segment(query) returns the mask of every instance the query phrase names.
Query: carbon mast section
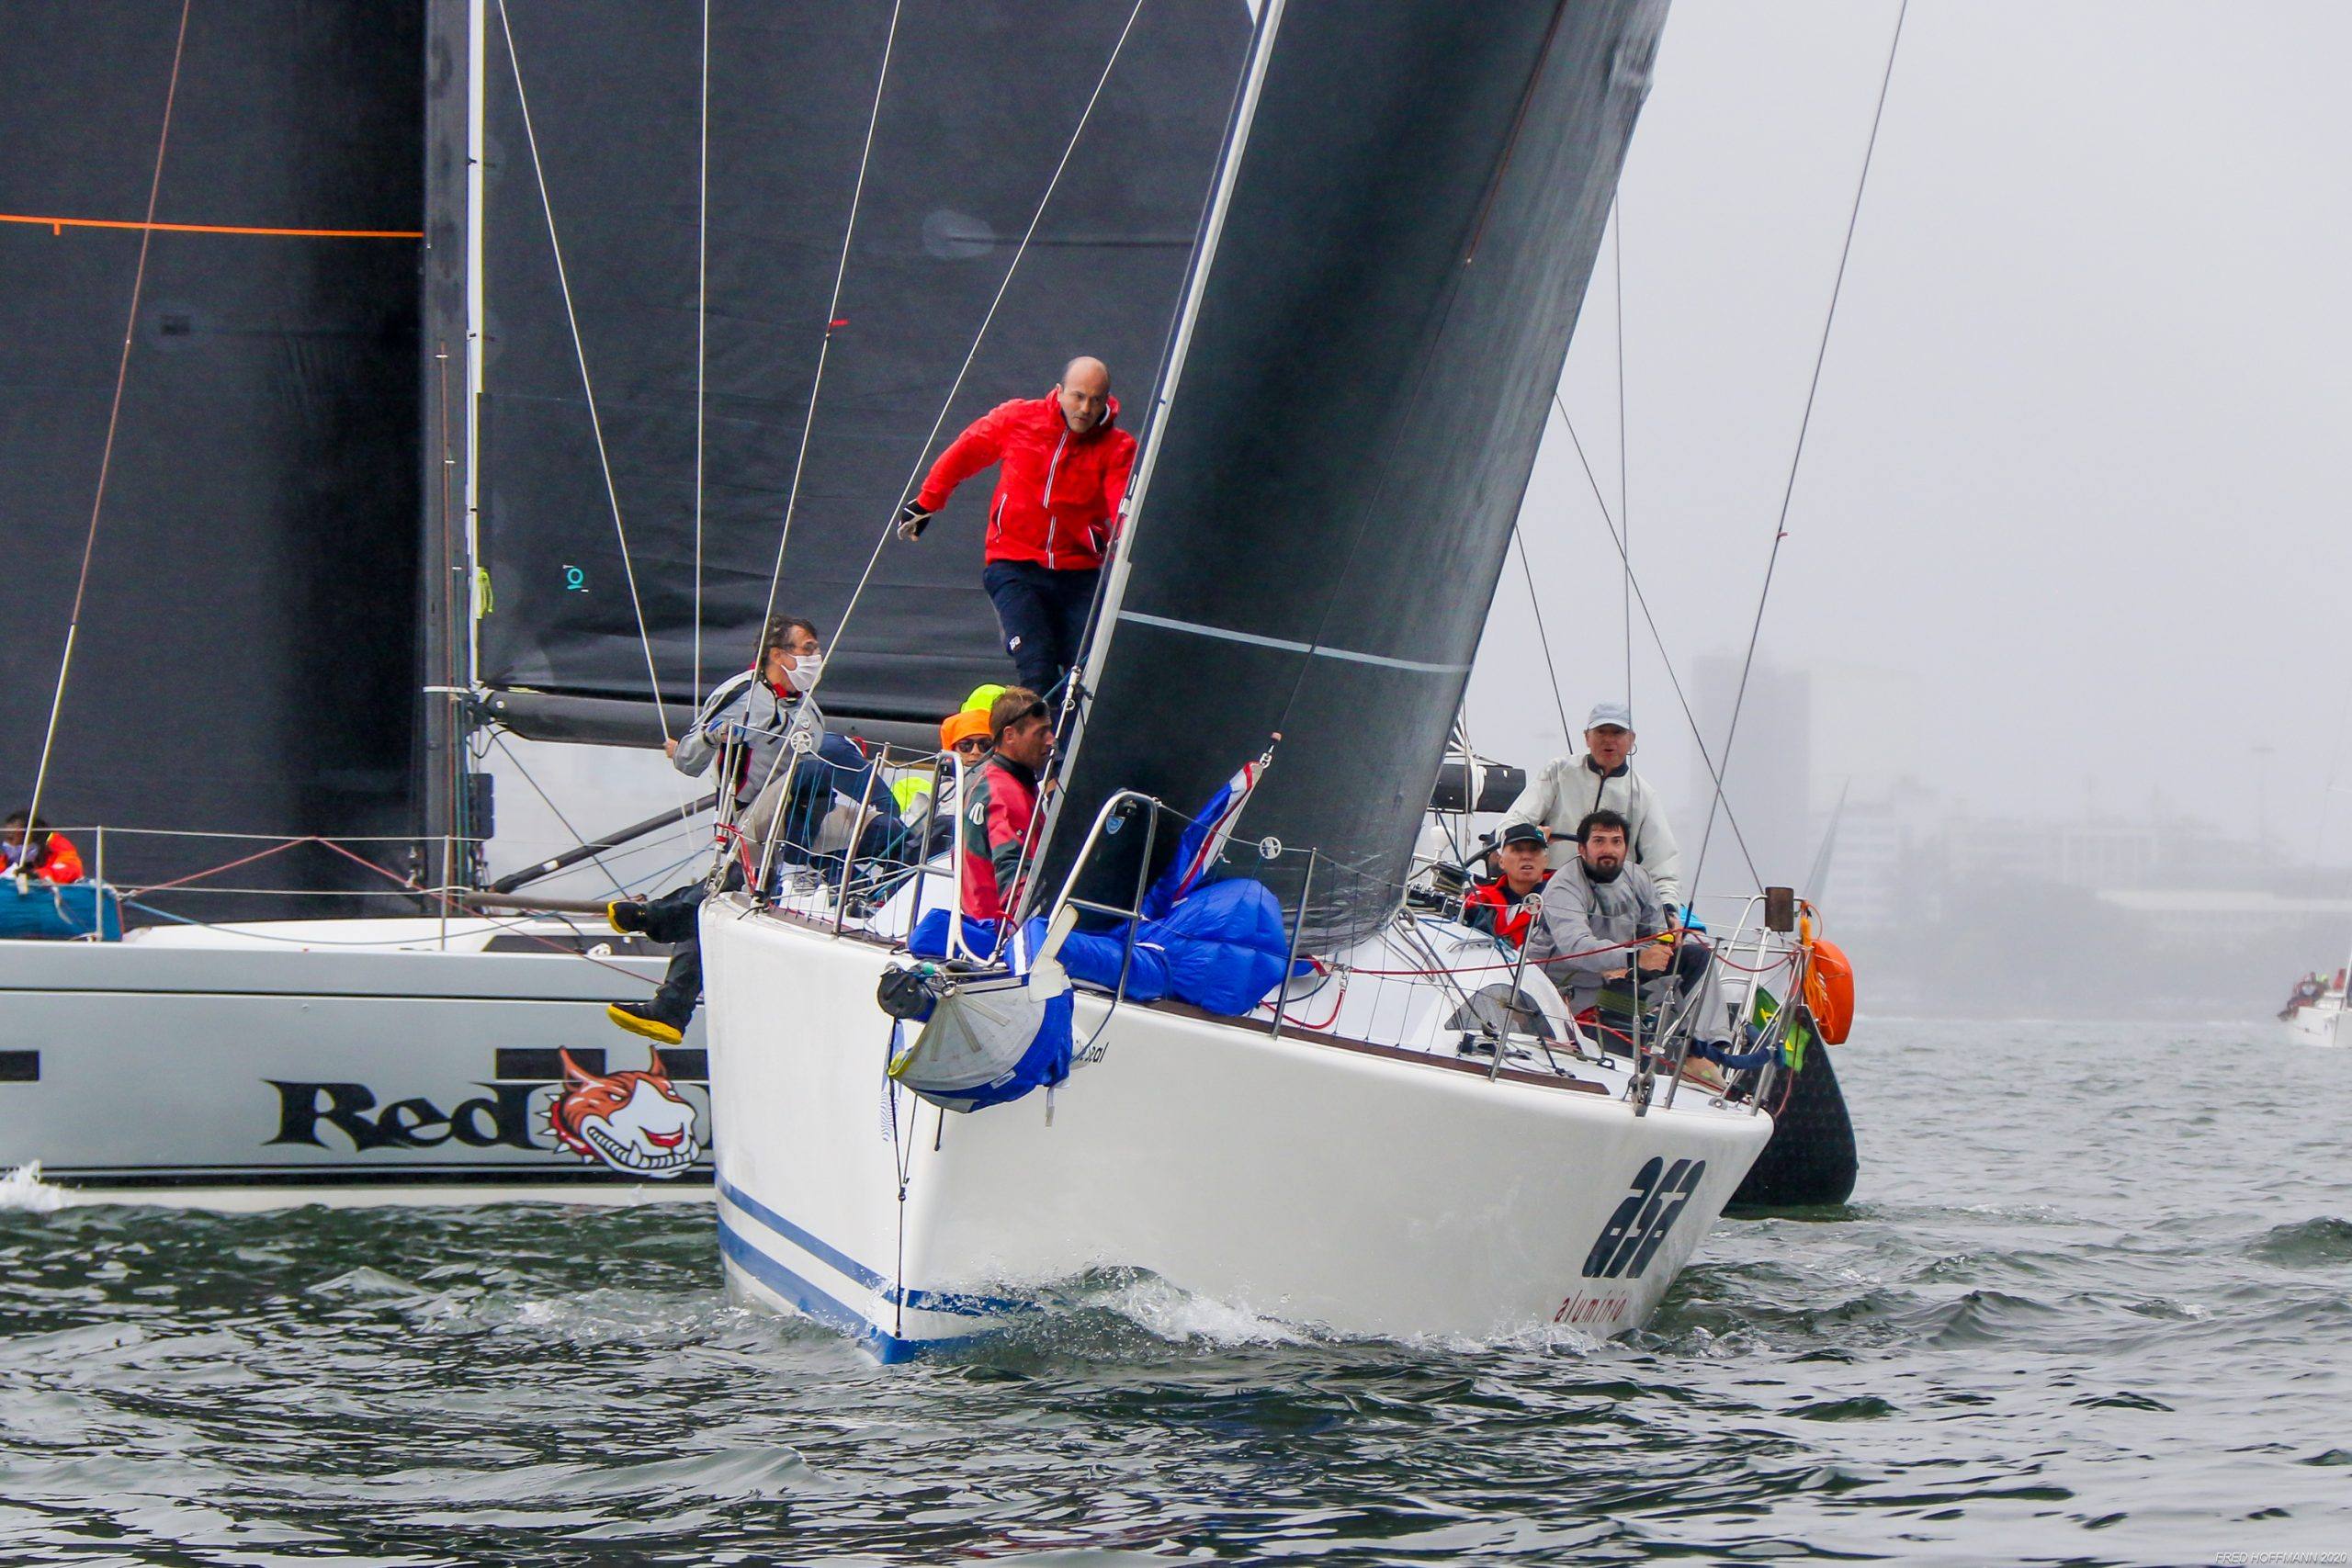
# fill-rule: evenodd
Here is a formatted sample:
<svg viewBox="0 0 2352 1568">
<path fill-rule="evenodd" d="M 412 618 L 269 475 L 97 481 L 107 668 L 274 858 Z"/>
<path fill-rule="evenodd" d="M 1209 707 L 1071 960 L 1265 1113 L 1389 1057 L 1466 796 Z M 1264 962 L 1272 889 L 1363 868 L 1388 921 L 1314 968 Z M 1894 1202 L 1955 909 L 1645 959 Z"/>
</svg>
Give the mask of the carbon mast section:
<svg viewBox="0 0 2352 1568">
<path fill-rule="evenodd" d="M 566 697 L 647 701 L 650 676 L 582 388 L 585 355 L 663 699 L 680 705 L 748 661 L 763 610 L 821 346 L 831 333 L 777 604 L 833 631 L 912 474 L 969 420 L 1008 397 L 1042 397 L 1073 354 L 1108 361 L 1131 429 L 1142 419 L 1178 299 L 1250 32 L 1242 0 L 1144 5 L 936 442 L 922 446 L 1128 17 L 1129 6 L 1023 0 L 912 0 L 899 17 L 837 316 L 826 317 L 892 17 L 888 0 L 810 6 L 715 5 L 709 42 L 707 281 L 701 401 L 701 669 L 695 661 L 697 338 L 703 57 L 700 27 L 630 0 L 506 0 L 513 50 L 493 14 L 485 54 L 484 395 L 480 411 L 481 532 L 492 606 L 478 628 L 482 682 L 545 694 L 507 715 L 526 733 L 588 739 L 617 733 L 609 709 L 573 711 Z M 919 547 L 886 549 L 823 683 L 830 716 L 934 722 L 978 682 L 1011 678 L 978 571 L 989 486 L 967 485 Z M 575 348 L 548 231 L 550 208 L 580 329 Z M 521 112 L 526 100 L 540 162 L 535 170 Z"/>
<path fill-rule="evenodd" d="M 0 521 L 11 592 L 0 635 L 11 713 L 0 730 L 0 798 L 17 807 L 32 786 L 121 369 L 122 397 L 85 606 L 41 810 L 52 822 L 278 833 L 402 834 L 411 829 L 418 496 L 416 315 L 422 176 L 422 10 L 352 0 L 249 0 L 190 10 L 155 209 L 153 230 L 134 321 L 133 285 L 182 11 L 170 0 L 10 6 L 0 75 Z M 241 853 L 212 842 L 110 838 L 108 877 L 149 884 Z M 288 873 L 300 885 L 384 886 L 369 873 L 318 856 Z M 237 880 L 269 886 L 284 862 L 263 862 Z"/>
<path fill-rule="evenodd" d="M 1665 16 L 1664 0 L 1534 6 L 1453 6 L 1392 2 L 1282 7 L 1212 257 L 1198 282 L 1198 317 L 1154 430 L 1148 482 L 1130 518 L 1125 583 L 1097 634 L 1092 701 L 1070 769 L 1044 886 L 1053 886 L 1097 808 L 1115 789 L 1140 788 L 1187 812 L 1278 731 L 1284 739 L 1249 810 L 1248 833 L 1317 848 L 1342 869 L 1318 873 L 1308 927 L 1318 941 L 1385 913 L 1404 874 L 1485 620 L 1591 267 Z M 1096 897 L 1123 897 L 1127 883 L 1107 864 Z"/>
</svg>

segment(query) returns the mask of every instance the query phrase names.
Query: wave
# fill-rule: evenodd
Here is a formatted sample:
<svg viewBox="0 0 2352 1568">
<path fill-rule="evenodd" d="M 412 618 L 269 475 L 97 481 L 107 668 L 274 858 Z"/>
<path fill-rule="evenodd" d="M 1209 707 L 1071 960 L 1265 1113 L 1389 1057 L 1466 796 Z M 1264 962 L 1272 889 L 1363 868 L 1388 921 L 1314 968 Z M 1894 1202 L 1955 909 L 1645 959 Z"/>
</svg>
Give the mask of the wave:
<svg viewBox="0 0 2352 1568">
<path fill-rule="evenodd" d="M 72 1194 L 66 1190 L 42 1180 L 40 1163 L 37 1160 L 9 1169 L 0 1176 L 0 1213 L 11 1212 L 39 1213 L 53 1213 L 73 1203 Z"/>
<path fill-rule="evenodd" d="M 2325 1266 L 2352 1262 L 2352 1221 L 2324 1216 L 2273 1226 L 2245 1248 L 2249 1254 L 2272 1263 L 2291 1267 Z"/>
</svg>

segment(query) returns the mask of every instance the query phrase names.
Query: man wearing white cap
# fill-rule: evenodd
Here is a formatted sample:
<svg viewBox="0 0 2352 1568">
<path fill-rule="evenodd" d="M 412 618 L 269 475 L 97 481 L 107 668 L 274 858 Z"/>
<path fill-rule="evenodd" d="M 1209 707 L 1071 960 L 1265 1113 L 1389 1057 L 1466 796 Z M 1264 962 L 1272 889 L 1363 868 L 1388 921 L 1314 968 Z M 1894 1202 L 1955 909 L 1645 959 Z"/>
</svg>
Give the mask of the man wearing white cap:
<svg viewBox="0 0 2352 1568">
<path fill-rule="evenodd" d="M 1585 734 L 1587 755 L 1556 757 L 1545 765 L 1502 817 L 1502 827 L 1532 822 L 1554 835 L 1547 859 L 1555 870 L 1577 857 L 1576 825 L 1593 810 L 1611 810 L 1629 821 L 1632 859 L 1647 874 L 1671 917 L 1679 915 L 1680 852 L 1657 792 L 1627 763 L 1637 741 L 1627 705 L 1605 700 L 1591 708 Z"/>
</svg>

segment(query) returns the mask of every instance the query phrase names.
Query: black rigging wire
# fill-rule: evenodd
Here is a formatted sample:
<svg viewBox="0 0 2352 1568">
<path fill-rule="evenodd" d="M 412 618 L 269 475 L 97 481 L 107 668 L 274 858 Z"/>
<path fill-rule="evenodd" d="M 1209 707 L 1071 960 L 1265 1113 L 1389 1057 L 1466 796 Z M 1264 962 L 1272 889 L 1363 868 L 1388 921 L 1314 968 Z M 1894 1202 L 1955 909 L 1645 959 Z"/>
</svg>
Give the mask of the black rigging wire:
<svg viewBox="0 0 2352 1568">
<path fill-rule="evenodd" d="M 1723 762 L 1727 767 L 1753 666 L 1762 622 L 1781 547 L 1787 536 L 1786 525 L 1853 242 L 1909 3 L 1901 0 L 1889 48 L 1818 345 L 1759 594 L 1723 747 Z M 1722 795 L 1721 774 L 1690 881 L 1692 894 L 1697 891 Z"/>
<path fill-rule="evenodd" d="M 1542 612 L 1542 600 L 1532 570 L 1522 532 L 1514 525 L 1512 539 L 1517 549 L 1534 614 L 1538 637 L 1562 728 L 1564 746 L 1573 749 L 1576 732 L 1570 729 L 1558 674 L 1558 665 L 1553 654 Z"/>
</svg>

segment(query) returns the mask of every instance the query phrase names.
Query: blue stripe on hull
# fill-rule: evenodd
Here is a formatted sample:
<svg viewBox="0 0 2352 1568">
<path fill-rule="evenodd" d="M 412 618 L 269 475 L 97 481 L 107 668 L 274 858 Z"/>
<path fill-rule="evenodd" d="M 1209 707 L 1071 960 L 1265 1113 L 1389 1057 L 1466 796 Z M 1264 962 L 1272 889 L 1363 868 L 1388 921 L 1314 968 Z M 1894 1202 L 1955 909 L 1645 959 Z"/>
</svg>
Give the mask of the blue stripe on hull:
<svg viewBox="0 0 2352 1568">
<path fill-rule="evenodd" d="M 1008 1315 L 1033 1310 L 1030 1303 L 962 1292 L 938 1292 L 896 1286 L 887 1277 L 814 1235 L 720 1177 L 714 1178 L 717 1188 L 724 1201 L 839 1273 L 882 1295 L 888 1302 L 923 1311 L 979 1317 Z"/>
</svg>

